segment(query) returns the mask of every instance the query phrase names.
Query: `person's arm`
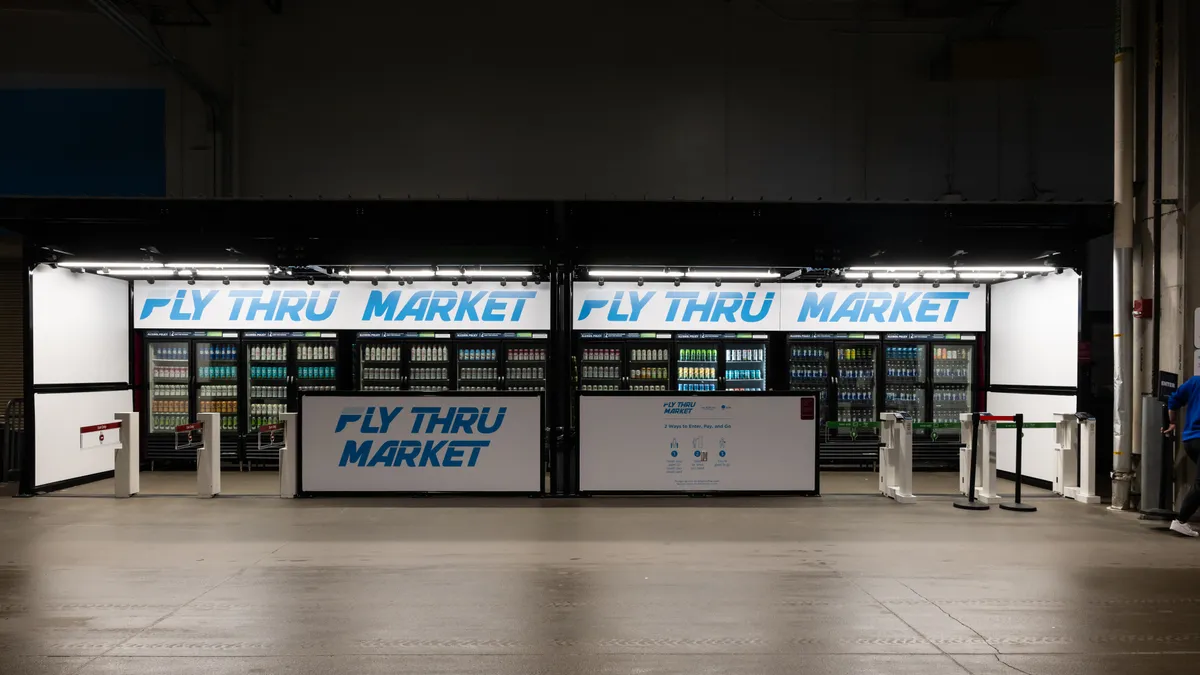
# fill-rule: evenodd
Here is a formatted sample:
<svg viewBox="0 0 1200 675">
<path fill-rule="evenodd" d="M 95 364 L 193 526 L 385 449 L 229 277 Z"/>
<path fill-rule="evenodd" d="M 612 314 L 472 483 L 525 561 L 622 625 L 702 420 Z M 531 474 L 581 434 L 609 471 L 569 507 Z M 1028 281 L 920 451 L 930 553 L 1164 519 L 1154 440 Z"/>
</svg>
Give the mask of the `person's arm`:
<svg viewBox="0 0 1200 675">
<path fill-rule="evenodd" d="M 1187 404 L 1194 392 L 1197 386 L 1197 382 L 1200 377 L 1193 376 L 1189 379 L 1169 397 L 1167 404 L 1168 412 L 1169 426 L 1163 430 L 1163 434 L 1170 434 L 1174 432 L 1176 427 L 1178 409 Z"/>
</svg>

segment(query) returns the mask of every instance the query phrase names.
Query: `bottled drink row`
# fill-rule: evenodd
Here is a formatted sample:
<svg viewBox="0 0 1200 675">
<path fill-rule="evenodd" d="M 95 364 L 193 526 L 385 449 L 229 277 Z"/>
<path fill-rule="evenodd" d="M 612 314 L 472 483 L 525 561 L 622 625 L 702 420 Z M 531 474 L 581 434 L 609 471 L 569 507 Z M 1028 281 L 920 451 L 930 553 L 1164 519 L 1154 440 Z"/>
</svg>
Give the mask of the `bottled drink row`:
<svg viewBox="0 0 1200 675">
<path fill-rule="evenodd" d="M 678 379 L 683 380 L 712 379 L 716 379 L 716 368 L 711 366 L 680 366 L 678 369 Z"/>
<path fill-rule="evenodd" d="M 301 392 L 331 391 L 335 391 L 337 386 L 329 385 L 302 385 L 297 388 Z"/>
<path fill-rule="evenodd" d="M 203 400 L 198 402 L 199 412 L 204 413 L 211 413 L 234 414 L 237 412 L 237 400 Z"/>
<path fill-rule="evenodd" d="M 485 386 L 476 385 L 474 386 L 460 386 L 458 390 L 461 391 L 491 391 L 489 392 L 500 391 L 497 385 L 483 385 Z"/>
<path fill-rule="evenodd" d="M 851 388 L 839 389 L 838 394 L 839 401 L 844 403 L 867 402 L 872 402 L 874 399 L 874 393 L 872 389 Z"/>
<path fill-rule="evenodd" d="M 287 375 L 285 366 L 250 366 L 250 377 L 254 379 L 284 379 Z"/>
<path fill-rule="evenodd" d="M 844 367 L 839 369 L 839 376 L 850 379 L 873 379 L 875 375 L 874 370 L 870 368 L 846 368 Z"/>
<path fill-rule="evenodd" d="M 458 359 L 461 361 L 495 361 L 497 357 L 497 350 L 492 348 L 467 349 L 461 348 L 458 351 Z"/>
<path fill-rule="evenodd" d="M 590 366 L 586 365 L 582 367 L 582 377 L 587 378 L 607 378 L 616 379 L 620 377 L 620 366 Z"/>
<path fill-rule="evenodd" d="M 887 346 L 885 350 L 885 357 L 890 360 L 917 360 L 923 358 L 924 352 L 922 346 Z"/>
<path fill-rule="evenodd" d="M 872 361 L 874 357 L 874 353 L 872 348 L 860 347 L 838 347 L 837 359 L 841 362 L 850 361 Z"/>
<path fill-rule="evenodd" d="M 237 398 L 237 385 L 202 385 L 199 389 L 199 396 L 202 398 L 214 398 L 218 397 L 227 398 Z"/>
<path fill-rule="evenodd" d="M 520 392 L 540 392 L 545 390 L 545 386 L 519 386 L 515 387 L 511 386 L 507 386 L 505 391 Z"/>
<path fill-rule="evenodd" d="M 668 378 L 668 368 L 664 367 L 647 367 L 643 368 L 634 368 L 630 370 L 630 379 L 655 379 L 664 380 Z"/>
<path fill-rule="evenodd" d="M 190 376 L 188 367 L 167 366 L 154 366 L 152 370 L 153 379 L 186 379 Z"/>
<path fill-rule="evenodd" d="M 727 386 L 725 390 L 728 391 L 765 391 L 765 385 L 753 385 L 751 386 Z"/>
<path fill-rule="evenodd" d="M 510 348 L 507 352 L 507 359 L 510 361 L 546 361 L 546 350 L 543 348 Z"/>
<path fill-rule="evenodd" d="M 669 351 L 665 348 L 634 348 L 630 350 L 630 358 L 634 361 L 661 361 L 666 362 L 669 358 Z"/>
<path fill-rule="evenodd" d="M 498 372 L 496 368 L 463 367 L 459 369 L 459 380 L 494 380 L 498 379 Z"/>
<path fill-rule="evenodd" d="M 826 365 L 821 364 L 810 366 L 798 366 L 793 364 L 790 370 L 791 379 L 795 380 L 812 381 L 822 380 L 828 378 L 828 370 Z"/>
<path fill-rule="evenodd" d="M 287 361 L 287 346 L 284 344 L 252 344 L 249 346 L 250 354 L 251 361 Z"/>
<path fill-rule="evenodd" d="M 156 360 L 186 360 L 188 357 L 188 348 L 185 346 L 176 346 L 156 344 L 152 346 L 152 357 Z"/>
<path fill-rule="evenodd" d="M 250 393 L 252 398 L 269 398 L 282 399 L 287 398 L 287 388 L 283 386 L 251 386 Z"/>
<path fill-rule="evenodd" d="M 838 421 L 859 423 L 878 422 L 878 418 L 873 411 L 864 410 L 846 411 L 842 410 L 838 415 Z"/>
<path fill-rule="evenodd" d="M 269 416 L 276 417 L 288 411 L 286 404 L 280 403 L 258 403 L 250 405 L 250 412 L 252 416 L 261 417 Z M 252 426 L 260 426 L 257 424 L 252 424 Z"/>
<path fill-rule="evenodd" d="M 187 413 L 182 414 L 157 414 L 153 415 L 152 420 L 151 431 L 166 432 L 174 431 L 175 427 L 190 423 Z M 235 424 L 237 421 L 230 418 Z"/>
<path fill-rule="evenodd" d="M 296 369 L 298 377 L 304 379 L 332 379 L 336 377 L 336 366 L 301 366 Z"/>
<path fill-rule="evenodd" d="M 934 399 L 935 403 L 956 403 L 965 404 L 969 403 L 970 397 L 967 389 L 947 389 L 939 388 L 934 390 Z"/>
<path fill-rule="evenodd" d="M 701 383 L 683 383 L 679 384 L 679 391 L 716 391 L 716 385 L 711 383 L 707 384 Z"/>
<path fill-rule="evenodd" d="M 889 378 L 896 378 L 917 379 L 922 377 L 923 373 L 923 368 L 918 365 L 907 363 L 898 363 L 888 362 L 886 371 Z"/>
<path fill-rule="evenodd" d="M 416 380 L 448 380 L 448 368 L 440 367 L 414 367 L 409 369 L 409 378 Z"/>
<path fill-rule="evenodd" d="M 397 381 L 401 379 L 403 371 L 399 368 L 364 368 L 362 372 L 364 380 L 393 380 Z"/>
<path fill-rule="evenodd" d="M 727 362 L 734 361 L 746 361 L 761 362 L 765 361 L 765 348 L 727 348 L 725 356 Z"/>
<path fill-rule="evenodd" d="M 366 391 L 389 392 L 400 391 L 403 389 L 398 386 L 389 386 L 371 385 L 358 387 L 360 391 Z M 415 391 L 424 391 L 428 392 L 445 390 L 445 386 L 413 386 L 408 389 Z"/>
<path fill-rule="evenodd" d="M 203 379 L 236 379 L 238 370 L 236 366 L 199 366 L 197 369 L 199 377 Z"/>
<path fill-rule="evenodd" d="M 188 401 L 184 400 L 168 400 L 156 399 L 151 401 L 151 412 L 174 413 L 187 413 L 189 409 Z"/>
<path fill-rule="evenodd" d="M 827 359 L 828 353 L 825 348 L 812 346 L 798 345 L 791 346 L 791 359 Z"/>
<path fill-rule="evenodd" d="M 924 391 L 913 387 L 899 387 L 897 388 L 889 388 L 885 393 L 885 403 L 890 406 L 895 405 L 901 405 L 923 403 L 924 399 Z"/>
<path fill-rule="evenodd" d="M 584 384 L 579 388 L 583 391 L 620 391 L 620 386 L 616 384 Z"/>
<path fill-rule="evenodd" d="M 202 343 L 197 345 L 198 356 L 202 359 L 215 360 L 237 360 L 237 346 L 234 344 L 216 344 Z"/>
<path fill-rule="evenodd" d="M 408 390 L 429 393 L 435 393 L 449 390 L 447 385 L 419 385 L 417 386 L 410 386 Z M 399 388 L 379 387 L 371 387 L 370 389 L 372 389 L 399 391 Z"/>
<path fill-rule="evenodd" d="M 935 365 L 934 370 L 935 378 L 946 380 L 956 380 L 965 381 L 969 377 L 970 371 L 969 367 L 962 366 L 956 367 L 940 365 Z"/>
<path fill-rule="evenodd" d="M 277 424 L 280 419 L 276 416 L 251 416 L 250 421 L 251 430 L 259 427 L 271 424 Z"/>
<path fill-rule="evenodd" d="M 594 348 L 583 349 L 583 361 L 609 361 L 616 362 L 621 360 L 621 353 L 620 349 Z"/>
<path fill-rule="evenodd" d="M 727 369 L 725 372 L 725 378 L 728 380 L 763 380 L 763 370 L 753 369 L 741 370 L 743 369 L 731 370 Z"/>
<path fill-rule="evenodd" d="M 717 360 L 718 349 L 700 348 L 680 348 L 678 357 L 680 361 L 690 361 L 713 362 Z"/>
<path fill-rule="evenodd" d="M 937 423 L 960 423 L 961 421 L 958 413 L 954 413 L 945 411 L 938 411 L 934 413 L 932 422 Z"/>
<path fill-rule="evenodd" d="M 651 385 L 645 384 L 635 384 L 630 386 L 630 390 L 635 391 L 666 391 L 668 387 L 664 384 L 655 384 Z"/>
<path fill-rule="evenodd" d="M 189 395 L 188 385 L 171 385 L 155 384 L 152 389 L 152 394 L 154 398 L 165 397 L 185 397 Z"/>
<path fill-rule="evenodd" d="M 332 343 L 299 343 L 296 348 L 297 360 L 324 360 L 322 361 L 336 360 L 336 345 Z"/>
<path fill-rule="evenodd" d="M 509 367 L 506 371 L 506 375 L 508 379 L 520 379 L 525 380 L 544 379 L 545 368 L 541 367 Z"/>
<path fill-rule="evenodd" d="M 954 347 L 934 347 L 934 360 L 969 360 L 971 352 L 969 349 Z"/>
</svg>

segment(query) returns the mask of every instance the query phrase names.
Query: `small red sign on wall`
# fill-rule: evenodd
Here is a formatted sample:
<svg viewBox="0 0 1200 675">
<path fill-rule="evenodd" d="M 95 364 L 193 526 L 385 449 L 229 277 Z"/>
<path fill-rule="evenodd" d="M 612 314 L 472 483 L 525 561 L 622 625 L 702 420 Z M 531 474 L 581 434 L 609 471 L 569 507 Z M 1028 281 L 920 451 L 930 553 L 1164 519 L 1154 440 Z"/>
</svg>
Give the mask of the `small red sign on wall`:
<svg viewBox="0 0 1200 675">
<path fill-rule="evenodd" d="M 814 397 L 805 397 L 800 400 L 801 408 L 801 420 L 804 421 L 815 419 L 815 408 L 816 402 Z"/>
</svg>

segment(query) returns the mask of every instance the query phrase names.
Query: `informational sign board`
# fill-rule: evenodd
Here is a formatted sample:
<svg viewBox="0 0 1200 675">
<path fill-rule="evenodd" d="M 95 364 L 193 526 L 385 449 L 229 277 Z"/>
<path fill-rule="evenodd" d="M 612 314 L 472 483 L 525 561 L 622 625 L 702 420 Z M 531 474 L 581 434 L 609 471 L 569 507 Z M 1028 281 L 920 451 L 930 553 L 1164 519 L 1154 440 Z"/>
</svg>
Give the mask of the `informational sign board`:
<svg viewBox="0 0 1200 675">
<path fill-rule="evenodd" d="M 882 283 L 857 285 L 850 283 L 764 283 L 757 286 L 751 283 L 666 283 L 606 282 L 603 286 L 591 281 L 573 284 L 573 329 L 593 331 L 719 331 L 899 332 L 940 333 L 982 332 L 986 330 L 987 287 L 961 283 L 943 284 L 901 283 L 899 287 Z"/>
<path fill-rule="evenodd" d="M 193 286 L 183 282 L 134 282 L 134 327 L 141 329 L 314 330 L 487 330 L 492 331 L 549 330 L 551 297 L 549 284 L 477 282 L 454 285 L 448 282 L 418 282 L 402 286 L 393 284 L 374 286 L 367 282 L 317 282 L 310 286 L 305 282 L 273 281 L 269 286 L 257 281 L 197 281 Z"/>
<path fill-rule="evenodd" d="M 716 395 L 656 394 L 582 394 L 579 411 L 580 443 L 580 486 L 584 492 L 759 491 L 818 492 L 816 397 L 806 394 Z"/>
<path fill-rule="evenodd" d="M 87 449 L 116 446 L 120 444 L 120 431 L 121 423 L 116 421 L 80 427 L 80 449 Z"/>
<path fill-rule="evenodd" d="M 541 492 L 543 484 L 541 453 L 543 424 L 541 399 L 538 395 L 513 396 L 459 395 L 415 396 L 381 395 L 305 395 L 301 401 L 300 426 L 301 490 L 307 492 Z"/>
</svg>

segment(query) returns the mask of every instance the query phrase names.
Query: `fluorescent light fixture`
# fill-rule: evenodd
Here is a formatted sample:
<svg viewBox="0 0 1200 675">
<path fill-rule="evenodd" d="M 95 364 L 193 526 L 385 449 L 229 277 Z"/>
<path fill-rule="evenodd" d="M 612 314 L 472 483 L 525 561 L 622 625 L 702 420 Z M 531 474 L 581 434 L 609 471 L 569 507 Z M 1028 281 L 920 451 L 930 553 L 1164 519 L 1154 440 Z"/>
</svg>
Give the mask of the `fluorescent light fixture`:
<svg viewBox="0 0 1200 675">
<path fill-rule="evenodd" d="M 927 272 L 922 275 L 924 279 L 953 279 L 957 277 L 956 272 Z"/>
<path fill-rule="evenodd" d="M 660 269 L 588 269 L 589 276 L 603 278 L 675 278 L 684 276 L 683 272 Z"/>
<path fill-rule="evenodd" d="M 870 272 L 860 271 L 855 272 L 845 272 L 843 275 L 844 278 L 849 279 L 865 279 L 870 276 Z"/>
<path fill-rule="evenodd" d="M 1027 272 L 1034 273 L 1053 272 L 1057 269 L 1053 266 L 1046 266 L 973 266 L 960 268 L 958 269 L 974 272 Z"/>
<path fill-rule="evenodd" d="M 393 267 L 390 272 L 390 276 L 398 277 L 421 278 L 435 277 L 435 271 L 428 268 L 397 268 Z"/>
<path fill-rule="evenodd" d="M 236 278 L 261 278 L 269 275 L 269 269 L 252 270 L 244 269 L 240 270 L 234 269 L 227 270 L 219 269 L 195 269 L 194 274 L 201 277 Z M 180 276 L 187 274 L 189 270 L 180 270 Z"/>
<path fill-rule="evenodd" d="M 973 271 L 971 272 L 963 272 L 959 273 L 959 277 L 963 279 L 983 280 L 1004 279 L 1012 279 L 1017 277 L 1018 275 L 1014 273 L 1004 272 L 993 272 Z"/>
<path fill-rule="evenodd" d="M 141 276 L 150 277 L 157 277 L 172 276 L 175 274 L 174 270 L 165 269 L 159 267 L 155 268 L 132 269 L 128 268 L 104 269 L 97 270 L 98 274 L 110 276 L 131 277 L 137 277 Z"/>
<path fill-rule="evenodd" d="M 462 270 L 455 268 L 440 268 L 435 271 L 435 276 L 444 277 L 458 277 L 462 276 Z"/>
<path fill-rule="evenodd" d="M 853 271 L 866 271 L 870 272 L 881 271 L 912 271 L 916 272 L 925 271 L 947 271 L 953 268 L 946 266 L 869 266 L 854 266 L 846 269 Z"/>
<path fill-rule="evenodd" d="M 688 270 L 685 276 L 692 278 L 723 279 L 754 279 L 777 278 L 781 275 L 777 272 L 767 270 L 761 271 L 729 270 Z"/>
<path fill-rule="evenodd" d="M 532 276 L 533 272 L 527 269 L 501 269 L 497 268 L 483 269 L 471 269 L 469 268 L 465 270 L 466 276 L 471 277 L 517 278 L 522 278 Z"/>
<path fill-rule="evenodd" d="M 919 277 L 919 272 L 913 271 L 884 271 L 880 272 L 873 272 L 871 277 L 878 279 L 915 279 Z"/>
<path fill-rule="evenodd" d="M 166 267 L 179 269 L 183 268 L 200 269 L 260 269 L 267 270 L 271 268 L 270 264 L 250 263 L 166 263 Z"/>
<path fill-rule="evenodd" d="M 60 267 L 73 268 L 94 268 L 123 269 L 138 268 L 142 269 L 155 268 L 162 268 L 164 264 L 153 262 L 95 262 L 73 261 L 55 263 Z"/>
<path fill-rule="evenodd" d="M 392 273 L 383 268 L 371 269 L 359 269 L 353 269 L 346 271 L 339 271 L 338 276 L 360 278 L 376 278 L 388 276 Z"/>
</svg>

